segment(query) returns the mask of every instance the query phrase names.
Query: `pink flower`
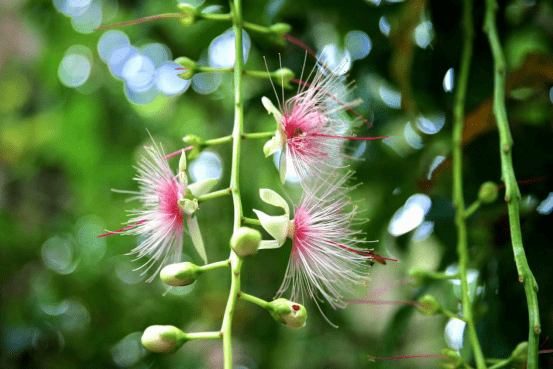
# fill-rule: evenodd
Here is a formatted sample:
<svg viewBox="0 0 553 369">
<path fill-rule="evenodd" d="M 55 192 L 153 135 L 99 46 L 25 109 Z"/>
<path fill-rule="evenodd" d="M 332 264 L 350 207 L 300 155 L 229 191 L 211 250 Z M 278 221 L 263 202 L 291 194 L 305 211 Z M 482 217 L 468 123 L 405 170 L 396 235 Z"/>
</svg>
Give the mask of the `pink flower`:
<svg viewBox="0 0 553 369">
<path fill-rule="evenodd" d="M 292 250 L 284 281 L 278 291 L 277 298 L 290 289 L 290 300 L 302 302 L 305 296 L 320 301 L 325 298 L 334 309 L 347 306 L 346 297 L 356 293 L 355 285 L 364 284 L 368 277 L 368 269 L 374 259 L 385 259 L 371 253 L 372 250 L 362 249 L 357 246 L 368 242 L 358 238 L 362 232 L 351 228 L 364 221 L 356 219 L 358 208 L 347 195 L 344 185 L 352 173 L 339 179 L 335 176 L 326 181 L 318 181 L 309 191 L 305 191 L 295 211 L 294 220 L 289 219 L 288 205 L 279 195 L 270 190 L 261 190 L 261 196 L 264 201 L 283 208 L 286 214 L 282 216 L 270 216 L 255 210 L 264 228 L 274 237 L 276 241 L 263 241 L 259 248 L 275 248 L 283 245 L 287 236 L 292 239 Z"/>
<path fill-rule="evenodd" d="M 269 156 L 282 149 L 280 168 L 281 179 L 283 184 L 286 172 L 286 158 L 289 157 L 297 174 L 302 181 L 310 177 L 316 177 L 322 174 L 328 175 L 333 171 L 344 166 L 343 161 L 350 157 L 342 152 L 345 141 L 349 139 L 360 140 L 373 140 L 387 137 L 369 137 L 361 138 L 351 136 L 351 123 L 344 118 L 345 110 L 354 111 L 350 108 L 361 103 L 360 99 L 345 103 L 348 93 L 348 85 L 343 84 L 342 77 L 332 72 L 326 71 L 324 64 L 316 73 L 311 83 L 294 80 L 300 86 L 297 94 L 288 100 L 278 110 L 267 97 L 263 97 L 262 102 L 269 113 L 273 114 L 277 122 L 277 133 L 264 147 L 265 156 Z M 361 120 L 366 121 L 354 112 Z"/>
<path fill-rule="evenodd" d="M 186 158 L 184 150 L 165 156 L 161 148 L 155 145 L 145 147 L 145 154 L 141 159 L 137 168 L 138 175 L 134 178 L 138 183 L 140 191 L 115 191 L 136 195 L 129 200 L 140 200 L 143 207 L 129 211 L 130 216 L 127 227 L 99 236 L 102 237 L 118 233 L 129 235 L 136 235 L 144 237 L 142 242 L 129 253 L 138 255 L 136 260 L 143 258 L 149 259 L 145 264 L 137 269 L 145 269 L 142 274 L 147 273 L 159 261 L 159 265 L 156 271 L 147 281 L 151 282 L 165 264 L 178 263 L 181 259 L 183 244 L 184 221 L 186 218 L 193 243 L 201 257 L 206 261 L 204 245 L 199 230 L 197 219 L 193 214 L 197 208 L 197 202 L 192 198 L 207 192 L 215 184 L 212 180 L 187 186 L 187 178 L 184 172 L 186 168 Z M 175 176 L 168 164 L 167 159 L 182 152 L 179 167 L 179 174 Z"/>
</svg>

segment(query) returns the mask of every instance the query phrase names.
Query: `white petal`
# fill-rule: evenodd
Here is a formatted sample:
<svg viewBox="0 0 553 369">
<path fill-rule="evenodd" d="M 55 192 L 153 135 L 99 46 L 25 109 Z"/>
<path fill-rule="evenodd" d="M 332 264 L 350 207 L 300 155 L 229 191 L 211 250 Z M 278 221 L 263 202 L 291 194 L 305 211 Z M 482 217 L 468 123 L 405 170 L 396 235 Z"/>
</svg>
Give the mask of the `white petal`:
<svg viewBox="0 0 553 369">
<path fill-rule="evenodd" d="M 186 216 L 187 220 L 188 228 L 193 244 L 196 250 L 204 262 L 204 264 L 207 264 L 207 257 L 202 237 L 200 231 L 197 217 L 195 215 L 194 217 Z"/>
<path fill-rule="evenodd" d="M 273 114 L 274 117 L 277 122 L 279 125 L 282 119 L 282 115 L 279 110 L 275 107 L 271 100 L 264 96 L 263 98 L 262 96 L 262 103 L 268 112 L 269 114 Z"/>
<path fill-rule="evenodd" d="M 209 179 L 202 180 L 189 185 L 188 188 L 195 197 L 203 196 L 204 195 L 210 192 L 213 187 L 218 183 L 218 179 L 211 178 L 207 178 Z"/>
<path fill-rule="evenodd" d="M 289 217 L 285 215 L 281 216 L 270 216 L 260 211 L 254 209 L 253 211 L 256 213 L 263 227 L 278 243 L 281 247 L 285 243 L 288 232 Z"/>
<path fill-rule="evenodd" d="M 288 219 L 289 219 L 289 207 L 285 199 L 282 198 L 279 194 L 272 190 L 268 189 L 260 189 L 260 198 L 265 202 L 274 206 L 279 207 L 283 209 Z"/>
<path fill-rule="evenodd" d="M 264 153 L 266 158 L 267 157 L 282 149 L 283 144 L 279 138 L 276 136 L 280 136 L 280 135 L 277 130 L 277 134 L 268 141 L 265 144 L 263 148 Z"/>
<path fill-rule="evenodd" d="M 286 180 L 287 164 L 286 158 L 287 156 L 286 150 L 283 150 L 281 153 L 279 167 L 279 172 L 281 183 L 284 184 Z"/>
<path fill-rule="evenodd" d="M 274 240 L 262 240 L 259 245 L 258 249 L 273 249 L 281 247 L 282 245 L 279 244 L 278 241 Z"/>
</svg>

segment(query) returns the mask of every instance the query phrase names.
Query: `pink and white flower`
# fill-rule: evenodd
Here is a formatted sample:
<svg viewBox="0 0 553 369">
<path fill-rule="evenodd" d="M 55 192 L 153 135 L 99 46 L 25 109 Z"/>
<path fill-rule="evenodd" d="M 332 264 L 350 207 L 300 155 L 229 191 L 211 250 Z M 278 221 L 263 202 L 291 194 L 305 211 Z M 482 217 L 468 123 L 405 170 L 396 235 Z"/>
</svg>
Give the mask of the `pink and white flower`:
<svg viewBox="0 0 553 369">
<path fill-rule="evenodd" d="M 344 185 L 351 173 L 338 180 L 335 176 L 329 181 L 320 181 L 309 191 L 305 191 L 296 209 L 294 218 L 290 220 L 289 208 L 285 200 L 272 190 L 262 189 L 259 194 L 266 203 L 283 208 L 285 214 L 280 216 L 271 216 L 254 209 L 262 225 L 276 240 L 262 241 L 260 248 L 276 248 L 283 245 L 287 237 L 292 239 L 292 250 L 284 281 L 278 291 L 277 298 L 290 289 L 290 300 L 302 302 L 305 296 L 320 301 L 327 300 L 334 309 L 347 306 L 346 297 L 355 293 L 355 285 L 364 284 L 368 277 L 368 269 L 374 259 L 385 259 L 371 253 L 371 250 L 358 247 L 368 242 L 358 238 L 362 232 L 351 227 L 363 222 L 357 219 L 358 208 L 347 195 Z"/>
<path fill-rule="evenodd" d="M 346 140 L 373 140 L 387 137 L 352 137 L 351 132 L 351 122 L 345 118 L 345 110 L 353 111 L 359 117 L 351 108 L 361 103 L 360 99 L 345 103 L 349 91 L 348 86 L 343 83 L 343 78 L 336 73 L 329 72 L 324 64 L 317 71 L 311 83 L 304 82 L 297 80 L 291 80 L 299 84 L 298 93 L 286 101 L 278 110 L 267 97 L 262 97 L 262 102 L 267 111 L 275 117 L 277 128 L 275 136 L 265 144 L 264 151 L 266 158 L 278 151 L 282 151 L 280 159 L 280 176 L 283 184 L 286 176 L 286 161 L 288 156 L 298 176 L 303 181 L 310 177 L 316 177 L 322 174 L 328 175 L 333 171 L 344 166 L 343 160 L 350 157 L 343 153 L 343 147 Z"/>
<path fill-rule="evenodd" d="M 145 269 L 142 274 L 147 273 L 159 261 L 159 265 L 156 271 L 147 281 L 151 282 L 164 265 L 180 262 L 181 258 L 183 245 L 184 222 L 186 218 L 188 225 L 188 230 L 197 251 L 205 262 L 207 261 L 204 244 L 199 229 L 198 220 L 194 213 L 198 207 L 196 197 L 207 193 L 215 184 L 217 180 L 208 180 L 188 185 L 185 171 L 186 167 L 186 158 L 184 150 L 165 156 L 162 149 L 155 145 L 145 147 L 145 154 L 141 159 L 137 168 L 138 175 L 134 178 L 138 183 L 140 191 L 115 191 L 135 195 L 129 200 L 140 200 L 143 207 L 129 211 L 130 217 L 125 228 L 99 236 L 102 237 L 118 233 L 122 234 L 144 236 L 143 241 L 129 253 L 137 255 L 136 260 L 143 258 L 149 259 L 145 264 L 137 269 Z M 169 166 L 167 159 L 182 152 L 179 164 L 179 172 L 176 176 Z"/>
</svg>

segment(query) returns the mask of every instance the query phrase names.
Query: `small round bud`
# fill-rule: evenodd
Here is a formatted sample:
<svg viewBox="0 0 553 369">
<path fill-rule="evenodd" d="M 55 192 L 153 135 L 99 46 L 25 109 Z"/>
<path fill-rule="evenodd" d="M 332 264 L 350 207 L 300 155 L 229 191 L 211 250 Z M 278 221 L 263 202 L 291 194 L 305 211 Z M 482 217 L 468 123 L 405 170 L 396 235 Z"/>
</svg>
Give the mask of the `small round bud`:
<svg viewBox="0 0 553 369">
<path fill-rule="evenodd" d="M 279 36 L 281 36 L 287 34 L 292 30 L 292 26 L 288 24 L 284 23 L 277 23 L 269 27 L 269 30 L 273 33 Z"/>
<path fill-rule="evenodd" d="M 498 197 L 498 185 L 493 182 L 489 181 L 484 183 L 483 183 L 480 188 L 478 194 L 478 198 L 482 203 L 487 204 L 494 202 Z"/>
<path fill-rule="evenodd" d="M 184 286 L 192 284 L 197 278 L 201 275 L 202 271 L 198 266 L 192 263 L 188 262 L 179 263 L 168 265 L 162 269 L 160 273 L 160 277 L 165 284 L 172 286 Z"/>
<path fill-rule="evenodd" d="M 262 237 L 260 232 L 254 229 L 246 227 L 240 227 L 234 231 L 230 241 L 230 245 L 232 249 L 238 256 L 242 258 L 256 253 L 260 244 Z"/>
<path fill-rule="evenodd" d="M 426 295 L 422 297 L 418 300 L 418 301 L 420 305 L 419 308 L 419 312 L 420 312 L 424 315 L 432 316 L 436 315 L 440 313 L 442 309 L 441 305 L 435 297 L 431 295 Z"/>
<path fill-rule="evenodd" d="M 415 280 L 415 283 L 419 284 L 423 284 L 427 283 L 429 279 L 429 275 L 427 271 L 423 269 L 414 268 L 409 271 L 409 276 Z"/>
<path fill-rule="evenodd" d="M 189 160 L 191 160 L 195 158 L 201 153 L 202 147 L 205 141 L 198 136 L 194 135 L 188 135 L 182 138 L 185 145 L 192 146 L 194 147 L 194 149 L 190 151 L 189 151 L 187 156 Z"/>
<path fill-rule="evenodd" d="M 283 298 L 279 298 L 269 303 L 267 308 L 274 319 L 278 322 L 291 328 L 298 329 L 304 327 L 306 323 L 307 315 L 307 311 L 303 305 L 293 302 Z"/>
<path fill-rule="evenodd" d="M 455 350 L 448 348 L 446 348 L 442 350 L 442 355 L 443 355 L 449 359 L 451 364 L 453 364 L 452 368 L 459 368 L 462 362 L 462 359 L 460 355 L 457 350 Z"/>
<path fill-rule="evenodd" d="M 528 342 L 525 341 L 518 344 L 511 354 L 511 357 L 515 358 L 516 360 L 520 362 L 524 362 L 527 360 L 528 354 Z"/>
<path fill-rule="evenodd" d="M 182 3 L 177 6 L 178 8 L 182 13 L 187 15 L 187 17 L 179 19 L 181 23 L 182 24 L 186 26 L 190 26 L 194 24 L 196 20 L 198 12 L 198 10 L 194 7 L 188 4 Z"/>
<path fill-rule="evenodd" d="M 155 325 L 147 328 L 144 332 L 141 339 L 142 345 L 147 349 L 153 352 L 160 353 L 172 353 L 177 350 L 188 340 L 186 334 L 179 329 L 173 326 L 167 326 Z"/>
<path fill-rule="evenodd" d="M 190 79 L 195 75 L 197 68 L 197 63 L 192 60 L 186 57 L 179 57 L 174 61 L 178 64 L 182 66 L 185 70 L 181 73 L 178 76 L 183 79 L 189 80 Z"/>
<path fill-rule="evenodd" d="M 272 77 L 273 77 L 275 82 L 285 88 L 290 89 L 293 87 L 290 83 L 293 78 L 294 80 L 295 76 L 294 72 L 287 68 L 280 68 L 272 73 Z"/>
<path fill-rule="evenodd" d="M 178 204 L 180 208 L 185 214 L 190 215 L 194 214 L 198 209 L 199 208 L 198 201 L 196 198 L 191 199 L 187 198 L 181 198 L 178 202 Z"/>
</svg>

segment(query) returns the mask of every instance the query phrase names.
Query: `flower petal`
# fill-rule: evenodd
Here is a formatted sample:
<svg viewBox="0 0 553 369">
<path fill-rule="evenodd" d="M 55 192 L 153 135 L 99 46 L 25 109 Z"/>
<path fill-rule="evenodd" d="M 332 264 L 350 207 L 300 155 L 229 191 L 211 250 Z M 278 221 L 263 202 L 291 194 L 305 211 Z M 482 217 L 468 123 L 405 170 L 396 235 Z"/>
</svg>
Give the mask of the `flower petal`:
<svg viewBox="0 0 553 369">
<path fill-rule="evenodd" d="M 277 126 L 280 123 L 282 119 L 282 115 L 280 111 L 274 105 L 271 101 L 271 100 L 264 96 L 263 98 L 262 96 L 262 103 L 264 107 L 265 107 L 269 114 L 273 114 L 274 117 L 277 122 Z"/>
<path fill-rule="evenodd" d="M 188 228 L 193 244 L 196 250 L 204 262 L 204 264 L 207 264 L 207 257 L 203 241 L 199 227 L 197 216 L 192 217 L 186 216 L 187 220 Z"/>
<path fill-rule="evenodd" d="M 282 198 L 279 194 L 272 190 L 268 189 L 260 189 L 260 198 L 265 202 L 274 206 L 279 207 L 283 209 L 288 219 L 289 219 L 289 214 L 290 212 L 289 207 L 285 199 Z"/>
<path fill-rule="evenodd" d="M 266 158 L 267 157 L 282 149 L 283 144 L 281 139 L 279 138 L 280 134 L 277 130 L 276 135 L 266 142 L 263 148 L 264 153 Z"/>
<path fill-rule="evenodd" d="M 218 179 L 210 178 L 204 180 L 198 181 L 192 184 L 188 185 L 188 188 L 195 197 L 199 197 L 204 195 L 210 192 L 213 187 L 218 183 Z"/>
<path fill-rule="evenodd" d="M 288 216 L 284 215 L 280 216 L 270 216 L 258 210 L 252 210 L 256 213 L 263 227 L 278 243 L 281 247 L 285 242 L 287 237 L 288 231 L 289 220 Z"/>
<path fill-rule="evenodd" d="M 261 249 L 273 249 L 281 247 L 282 245 L 279 244 L 278 241 L 274 240 L 262 240 L 259 245 L 258 250 Z"/>
</svg>

